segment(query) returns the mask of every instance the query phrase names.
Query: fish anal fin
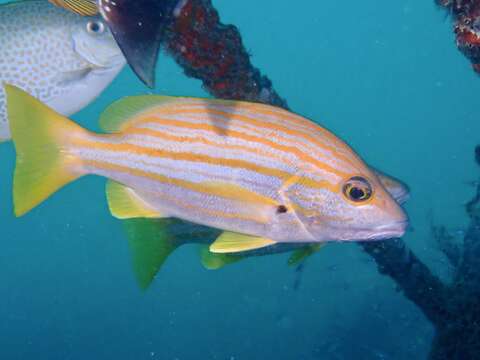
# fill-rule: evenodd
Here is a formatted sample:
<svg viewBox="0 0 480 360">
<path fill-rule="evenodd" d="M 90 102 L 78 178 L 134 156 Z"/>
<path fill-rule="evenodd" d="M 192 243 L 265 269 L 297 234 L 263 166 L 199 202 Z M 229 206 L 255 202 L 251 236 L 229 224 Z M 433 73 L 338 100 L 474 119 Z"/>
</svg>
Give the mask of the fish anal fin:
<svg viewBox="0 0 480 360">
<path fill-rule="evenodd" d="M 253 250 L 276 244 L 276 242 L 272 240 L 266 238 L 254 236 L 231 232 L 224 232 L 211 244 L 209 250 L 213 253 L 233 253 L 246 251 Z"/>
<path fill-rule="evenodd" d="M 200 250 L 201 262 L 204 267 L 209 270 L 216 270 L 222 268 L 227 265 L 237 262 L 243 259 L 244 257 L 240 255 L 229 254 L 217 253 L 212 253 L 209 249 L 208 245 L 202 245 Z"/>
<path fill-rule="evenodd" d="M 148 204 L 132 189 L 124 185 L 108 179 L 106 187 L 107 200 L 110 211 L 113 216 L 119 219 L 142 218 L 162 218 L 166 216 L 154 209 Z"/>
</svg>

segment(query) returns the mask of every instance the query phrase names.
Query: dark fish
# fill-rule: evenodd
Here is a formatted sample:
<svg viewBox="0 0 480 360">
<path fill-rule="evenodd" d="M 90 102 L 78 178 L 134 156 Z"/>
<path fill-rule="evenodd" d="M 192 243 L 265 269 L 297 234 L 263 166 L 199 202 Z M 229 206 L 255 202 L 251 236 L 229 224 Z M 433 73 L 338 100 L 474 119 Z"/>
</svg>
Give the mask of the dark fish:
<svg viewBox="0 0 480 360">
<path fill-rule="evenodd" d="M 104 19 L 133 71 L 148 87 L 155 88 L 155 70 L 160 44 L 163 38 L 165 30 L 165 25 L 175 5 L 175 1 L 157 0 L 73 0 L 48 0 L 53 3 L 84 16 L 90 16 L 100 12 Z"/>
</svg>

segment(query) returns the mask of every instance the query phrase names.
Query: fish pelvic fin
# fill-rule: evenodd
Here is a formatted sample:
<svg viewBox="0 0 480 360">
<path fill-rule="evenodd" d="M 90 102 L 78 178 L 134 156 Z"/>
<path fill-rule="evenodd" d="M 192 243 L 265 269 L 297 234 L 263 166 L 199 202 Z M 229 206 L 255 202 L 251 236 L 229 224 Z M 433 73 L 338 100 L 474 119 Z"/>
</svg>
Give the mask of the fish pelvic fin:
<svg viewBox="0 0 480 360">
<path fill-rule="evenodd" d="M 172 235 L 169 230 L 169 226 L 172 220 L 168 219 L 156 219 L 136 218 L 125 220 L 123 223 L 127 234 L 133 269 L 138 286 L 143 290 L 148 289 L 160 269 L 171 253 L 175 251 L 183 243 Z"/>
<path fill-rule="evenodd" d="M 213 253 L 234 253 L 258 249 L 264 247 L 276 244 L 276 242 L 272 240 L 266 238 L 237 233 L 225 231 L 215 241 L 215 242 L 210 245 L 209 250 Z"/>
<path fill-rule="evenodd" d="M 77 133 L 86 131 L 78 125 L 54 111 L 31 95 L 12 85 L 5 85 L 7 100 L 7 109 L 10 128 L 16 152 L 16 164 L 13 185 L 14 212 L 16 216 L 21 216 L 42 202 L 63 186 L 84 174 L 73 171 L 73 165 L 81 161 L 68 151 L 68 140 Z"/>
<path fill-rule="evenodd" d="M 210 270 L 216 270 L 224 267 L 229 264 L 235 263 L 243 259 L 244 257 L 240 255 L 229 254 L 223 253 L 214 253 L 210 251 L 208 245 L 201 245 L 200 250 L 200 255 L 201 263 L 205 269 Z"/>
</svg>

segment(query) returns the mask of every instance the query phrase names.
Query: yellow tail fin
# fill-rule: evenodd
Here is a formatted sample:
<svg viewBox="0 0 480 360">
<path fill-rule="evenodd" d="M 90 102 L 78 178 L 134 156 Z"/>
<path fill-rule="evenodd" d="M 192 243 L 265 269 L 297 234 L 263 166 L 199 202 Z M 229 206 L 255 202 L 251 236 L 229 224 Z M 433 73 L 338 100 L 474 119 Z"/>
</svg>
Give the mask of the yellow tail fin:
<svg viewBox="0 0 480 360">
<path fill-rule="evenodd" d="M 72 171 L 72 165 L 80 160 L 68 152 L 68 140 L 73 134 L 86 131 L 73 122 L 57 113 L 27 93 L 16 87 L 9 85 L 4 85 L 7 97 L 7 107 L 9 124 L 17 156 L 13 187 L 14 208 L 16 216 L 21 216 L 39 204 L 60 188 L 83 174 Z"/>
</svg>

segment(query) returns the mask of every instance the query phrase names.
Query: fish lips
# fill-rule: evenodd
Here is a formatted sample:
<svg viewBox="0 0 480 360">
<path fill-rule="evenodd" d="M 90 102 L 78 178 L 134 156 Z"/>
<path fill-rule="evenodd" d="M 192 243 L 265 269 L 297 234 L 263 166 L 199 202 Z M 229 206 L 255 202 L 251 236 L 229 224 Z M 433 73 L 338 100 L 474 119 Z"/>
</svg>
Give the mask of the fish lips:
<svg viewBox="0 0 480 360">
<path fill-rule="evenodd" d="M 333 227 L 332 230 L 336 233 L 342 234 L 335 239 L 337 241 L 373 241 L 397 238 L 404 236 L 409 224 L 408 220 L 404 219 L 376 226 L 351 227 L 347 230 L 342 230 L 341 226 Z"/>
<path fill-rule="evenodd" d="M 171 1 L 151 0 L 117 0 L 113 2 L 106 0 L 99 0 L 99 4 L 100 12 L 110 28 L 111 32 L 130 66 L 134 72 L 144 84 L 151 88 L 155 88 L 155 71 L 160 45 L 164 36 L 166 25 L 172 11 Z"/>
<path fill-rule="evenodd" d="M 408 227 L 409 222 L 406 220 L 401 220 L 403 221 L 398 221 L 390 224 L 382 225 L 376 227 L 372 229 L 373 235 L 366 240 L 382 240 L 394 238 L 398 238 L 403 237 Z"/>
</svg>

